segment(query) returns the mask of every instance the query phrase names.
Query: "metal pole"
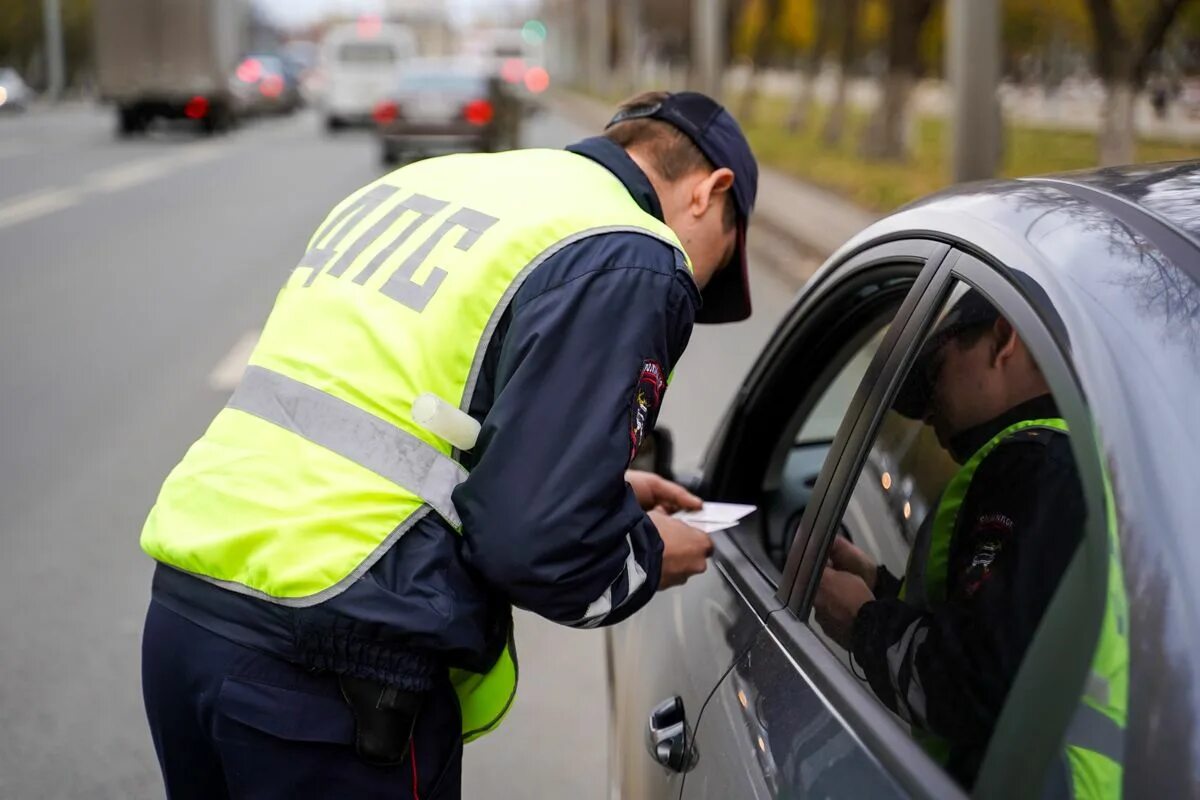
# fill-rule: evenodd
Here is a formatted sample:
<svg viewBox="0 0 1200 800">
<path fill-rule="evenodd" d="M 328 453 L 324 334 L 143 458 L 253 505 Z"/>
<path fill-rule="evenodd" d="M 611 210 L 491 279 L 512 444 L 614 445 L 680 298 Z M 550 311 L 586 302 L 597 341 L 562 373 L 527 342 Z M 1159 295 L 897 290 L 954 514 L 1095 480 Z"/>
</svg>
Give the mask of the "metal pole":
<svg viewBox="0 0 1200 800">
<path fill-rule="evenodd" d="M 621 17 L 623 25 L 622 46 L 623 57 L 625 62 L 627 91 L 631 94 L 641 89 L 641 62 L 643 46 L 642 41 L 642 0 L 623 0 Z"/>
<path fill-rule="evenodd" d="M 48 98 L 52 101 L 59 100 L 64 89 L 65 75 L 60 5 L 59 0 L 43 0 L 43 25 L 45 33 L 45 43 L 47 56 Z"/>
<path fill-rule="evenodd" d="M 951 173 L 955 182 L 995 177 L 1001 156 L 1001 115 L 997 90 L 1000 81 L 1001 37 L 999 0 L 949 0 L 946 19 L 946 68 L 951 130 Z"/>
<path fill-rule="evenodd" d="M 598 95 L 606 95 L 610 86 L 609 79 L 610 63 L 609 65 L 610 29 L 609 0 L 590 0 L 587 4 L 588 15 L 587 24 L 589 29 L 587 34 L 589 58 L 586 84 L 592 93 Z"/>
<path fill-rule="evenodd" d="M 722 87 L 723 67 L 721 56 L 724 50 L 724 45 L 722 26 L 724 4 L 723 0 L 693 0 L 692 9 L 692 79 L 696 89 L 719 99 Z"/>
</svg>

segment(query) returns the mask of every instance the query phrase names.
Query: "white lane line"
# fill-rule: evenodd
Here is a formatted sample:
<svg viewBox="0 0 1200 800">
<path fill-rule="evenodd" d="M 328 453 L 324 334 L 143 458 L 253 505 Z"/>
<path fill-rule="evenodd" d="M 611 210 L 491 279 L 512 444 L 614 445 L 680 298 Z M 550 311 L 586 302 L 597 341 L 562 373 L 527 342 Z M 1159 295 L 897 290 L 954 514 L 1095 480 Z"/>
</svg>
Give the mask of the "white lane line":
<svg viewBox="0 0 1200 800">
<path fill-rule="evenodd" d="M 209 387 L 215 391 L 230 392 L 236 388 L 247 366 L 252 353 L 259 340 L 261 330 L 251 330 L 244 334 L 231 349 L 218 363 L 209 375 L 208 380 Z"/>
<path fill-rule="evenodd" d="M 14 225 L 73 206 L 82 200 L 85 193 L 77 188 L 63 188 L 46 190 L 27 195 L 0 205 L 0 229 Z"/>
<path fill-rule="evenodd" d="M 111 192 L 131 187 L 161 177 L 171 170 L 171 159 L 155 159 L 121 165 L 92 174 L 85 179 L 84 186 L 91 191 Z"/>
</svg>

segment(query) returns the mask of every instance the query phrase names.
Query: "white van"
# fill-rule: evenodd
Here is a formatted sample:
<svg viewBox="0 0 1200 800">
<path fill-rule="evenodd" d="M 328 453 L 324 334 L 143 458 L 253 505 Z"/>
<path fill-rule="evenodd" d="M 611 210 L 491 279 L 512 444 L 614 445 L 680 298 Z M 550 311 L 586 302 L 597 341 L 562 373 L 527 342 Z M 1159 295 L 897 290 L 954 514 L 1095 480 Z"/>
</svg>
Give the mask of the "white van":
<svg viewBox="0 0 1200 800">
<path fill-rule="evenodd" d="M 377 20 L 367 18 L 331 28 L 324 38 L 321 48 L 322 73 L 321 106 L 327 129 L 333 131 L 349 125 L 364 125 L 370 123 L 373 107 L 394 88 L 400 67 L 416 54 L 416 40 L 411 30 L 406 27 L 382 23 Z"/>
</svg>

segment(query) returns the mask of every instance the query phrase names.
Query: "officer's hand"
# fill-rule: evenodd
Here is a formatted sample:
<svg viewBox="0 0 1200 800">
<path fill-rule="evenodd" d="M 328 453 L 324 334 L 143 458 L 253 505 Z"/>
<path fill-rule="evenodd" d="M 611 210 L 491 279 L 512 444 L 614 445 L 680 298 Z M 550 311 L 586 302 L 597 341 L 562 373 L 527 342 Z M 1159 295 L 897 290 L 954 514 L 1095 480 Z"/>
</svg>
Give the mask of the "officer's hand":
<svg viewBox="0 0 1200 800">
<path fill-rule="evenodd" d="M 625 480 L 630 484 L 641 507 L 647 511 L 658 508 L 668 513 L 673 513 L 679 510 L 697 510 L 703 505 L 701 499 L 674 482 L 669 481 L 654 473 L 636 470 L 630 470 L 625 473 Z"/>
<path fill-rule="evenodd" d="M 837 535 L 830 550 L 829 559 L 830 566 L 837 570 L 853 573 L 861 578 L 869 589 L 874 590 L 878 573 L 876 563 L 862 550 L 853 544 L 843 536 Z"/>
<path fill-rule="evenodd" d="M 659 590 L 683 584 L 690 577 L 704 572 L 707 567 L 707 560 L 712 551 L 712 543 L 709 535 L 661 512 L 651 511 L 649 516 L 663 541 L 662 567 Z"/>
<path fill-rule="evenodd" d="M 844 649 L 850 650 L 854 621 L 859 611 L 864 604 L 874 599 L 872 592 L 858 575 L 826 567 L 824 571 L 814 602 L 814 610 L 816 619 L 826 634 Z"/>
</svg>

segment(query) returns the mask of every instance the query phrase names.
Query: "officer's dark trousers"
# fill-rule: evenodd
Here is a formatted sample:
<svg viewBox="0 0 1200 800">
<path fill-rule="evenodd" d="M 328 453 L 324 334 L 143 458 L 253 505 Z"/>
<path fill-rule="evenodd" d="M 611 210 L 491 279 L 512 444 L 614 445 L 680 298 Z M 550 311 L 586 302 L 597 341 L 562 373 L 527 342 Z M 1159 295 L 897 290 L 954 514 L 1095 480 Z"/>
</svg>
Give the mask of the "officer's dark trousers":
<svg viewBox="0 0 1200 800">
<path fill-rule="evenodd" d="M 209 632 L 152 600 L 147 616 L 143 641 L 143 692 L 149 724 L 169 798 L 224 798 L 418 798 L 429 800 L 460 797 L 461 753 L 459 706 L 447 679 L 430 693 L 417 723 L 412 748 L 415 755 L 396 768 L 377 768 L 362 761 L 354 750 L 354 721 L 333 675 L 312 673 L 282 660 L 242 646 Z"/>
</svg>

